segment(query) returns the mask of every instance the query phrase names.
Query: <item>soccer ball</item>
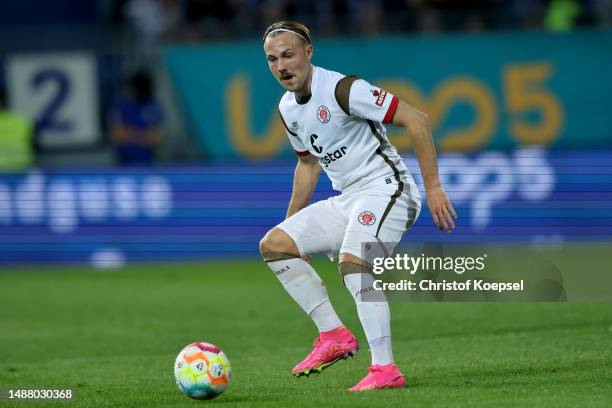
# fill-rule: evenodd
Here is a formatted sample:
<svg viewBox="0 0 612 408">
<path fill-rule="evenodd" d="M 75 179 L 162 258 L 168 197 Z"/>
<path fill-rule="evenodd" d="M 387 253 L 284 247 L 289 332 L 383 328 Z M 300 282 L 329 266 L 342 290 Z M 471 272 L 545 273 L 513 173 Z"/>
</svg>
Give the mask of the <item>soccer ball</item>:
<svg viewBox="0 0 612 408">
<path fill-rule="evenodd" d="M 177 356 L 174 366 L 174 372 L 176 383 L 180 390 L 188 396 L 194 399 L 202 400 L 215 398 L 222 393 L 228 387 L 231 376 L 231 367 L 228 358 L 222 350 L 212 344 L 201 342 L 198 342 L 187 345 Z"/>
</svg>

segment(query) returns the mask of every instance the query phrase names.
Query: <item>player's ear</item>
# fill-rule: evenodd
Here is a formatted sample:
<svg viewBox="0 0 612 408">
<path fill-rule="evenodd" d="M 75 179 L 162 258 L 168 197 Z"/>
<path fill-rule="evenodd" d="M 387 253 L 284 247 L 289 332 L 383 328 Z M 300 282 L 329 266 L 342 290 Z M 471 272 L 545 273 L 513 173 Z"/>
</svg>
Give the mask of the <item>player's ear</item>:
<svg viewBox="0 0 612 408">
<path fill-rule="evenodd" d="M 306 55 L 309 61 L 312 57 L 313 53 L 313 46 L 310 44 L 306 44 Z"/>
</svg>

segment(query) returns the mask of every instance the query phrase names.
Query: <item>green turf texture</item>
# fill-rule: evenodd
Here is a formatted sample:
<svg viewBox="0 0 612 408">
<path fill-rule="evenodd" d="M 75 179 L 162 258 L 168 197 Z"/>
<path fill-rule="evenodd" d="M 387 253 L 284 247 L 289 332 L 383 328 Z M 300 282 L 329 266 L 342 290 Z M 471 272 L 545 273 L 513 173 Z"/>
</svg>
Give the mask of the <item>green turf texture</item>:
<svg viewBox="0 0 612 408">
<path fill-rule="evenodd" d="M 391 307 L 395 359 L 407 377 L 410 389 L 355 394 L 344 391 L 366 375 L 370 357 L 352 299 L 340 281 L 335 264 L 317 258 L 313 263 L 326 282 L 334 305 L 346 325 L 355 333 L 363 346 L 357 357 L 335 364 L 320 375 L 297 379 L 290 375 L 290 369 L 308 353 L 316 332 L 313 324 L 286 294 L 277 280 L 261 261 L 137 266 L 115 271 L 94 271 L 86 269 L 25 270 L 0 273 L 0 388 L 74 388 L 75 400 L 67 403 L 0 403 L 9 406 L 124 407 L 190 406 L 257 407 L 468 407 L 479 406 L 504 407 L 612 407 L 612 303 L 393 303 Z M 215 400 L 202 402 L 188 399 L 175 387 L 172 368 L 175 357 L 184 345 L 194 341 L 208 341 L 224 349 L 233 367 L 233 381 L 227 392 Z"/>
</svg>

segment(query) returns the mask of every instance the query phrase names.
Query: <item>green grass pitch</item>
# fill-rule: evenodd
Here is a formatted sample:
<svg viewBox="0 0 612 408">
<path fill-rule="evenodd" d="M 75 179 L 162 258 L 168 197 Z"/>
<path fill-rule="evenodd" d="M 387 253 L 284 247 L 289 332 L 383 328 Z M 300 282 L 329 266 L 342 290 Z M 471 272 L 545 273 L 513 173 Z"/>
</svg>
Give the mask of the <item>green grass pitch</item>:
<svg viewBox="0 0 612 408">
<path fill-rule="evenodd" d="M 316 333 L 314 326 L 286 294 L 273 274 L 259 261 L 137 266 L 115 271 L 93 271 L 85 269 L 27 270 L 0 272 L 0 388 L 74 388 L 75 400 L 63 403 L 30 403 L 0 402 L 6 406 L 127 407 L 188 406 L 259 407 L 425 407 L 433 406 L 550 407 L 612 407 L 612 306 L 608 303 L 392 303 L 394 355 L 411 388 L 355 395 L 344 390 L 365 375 L 370 358 L 352 298 L 341 284 L 335 264 L 319 258 L 313 263 L 327 283 L 331 298 L 345 324 L 358 336 L 362 346 L 357 358 L 337 363 L 318 376 L 295 379 L 288 372 L 309 350 Z M 175 387 L 172 366 L 179 349 L 193 341 L 206 341 L 218 345 L 227 353 L 233 368 L 233 383 L 223 396 L 211 401 L 201 402 L 188 399 Z"/>
</svg>

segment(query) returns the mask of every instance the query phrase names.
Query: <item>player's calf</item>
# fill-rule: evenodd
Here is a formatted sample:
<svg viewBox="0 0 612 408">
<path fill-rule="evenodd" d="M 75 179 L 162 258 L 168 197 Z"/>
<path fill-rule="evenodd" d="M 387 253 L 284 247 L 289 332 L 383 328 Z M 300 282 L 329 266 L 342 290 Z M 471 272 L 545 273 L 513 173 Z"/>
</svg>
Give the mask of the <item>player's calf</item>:
<svg viewBox="0 0 612 408">
<path fill-rule="evenodd" d="M 330 303 L 326 288 L 320 277 L 308 262 L 299 257 L 299 252 L 295 243 L 284 231 L 275 228 L 268 232 L 260 244 L 260 250 L 264 259 L 269 267 L 279 280 L 287 292 L 313 321 L 320 332 L 330 331 L 341 327 L 342 323 Z"/>
</svg>

